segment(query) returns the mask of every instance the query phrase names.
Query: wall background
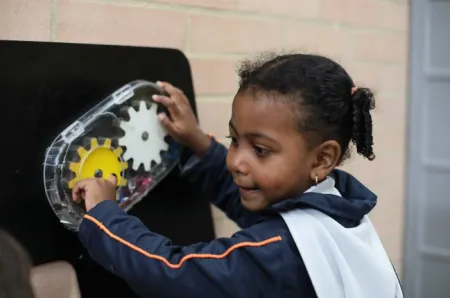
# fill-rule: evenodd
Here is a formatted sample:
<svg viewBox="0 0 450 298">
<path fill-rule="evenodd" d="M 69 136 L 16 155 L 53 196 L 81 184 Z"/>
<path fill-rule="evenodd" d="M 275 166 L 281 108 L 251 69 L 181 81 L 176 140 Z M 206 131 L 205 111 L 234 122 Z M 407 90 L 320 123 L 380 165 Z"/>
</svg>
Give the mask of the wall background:
<svg viewBox="0 0 450 298">
<path fill-rule="evenodd" d="M 375 146 L 376 160 L 370 163 L 357 155 L 343 167 L 369 186 L 379 197 L 379 203 L 371 217 L 395 266 L 401 271 L 403 235 L 406 91 L 408 43 L 408 0 L 163 0 L 158 1 L 136 0 L 102 0 L 94 1 L 72 0 L 0 0 L 0 39 L 26 40 L 127 45 L 172 47 L 183 50 L 190 59 L 197 98 L 201 124 L 205 131 L 212 132 L 220 139 L 226 135 L 231 103 L 237 84 L 235 69 L 238 61 L 260 51 L 287 49 L 321 53 L 334 58 L 345 66 L 355 81 L 376 90 L 378 106 L 374 114 Z M 229 236 L 238 229 L 219 211 L 213 208 L 215 227 L 218 236 Z"/>
</svg>

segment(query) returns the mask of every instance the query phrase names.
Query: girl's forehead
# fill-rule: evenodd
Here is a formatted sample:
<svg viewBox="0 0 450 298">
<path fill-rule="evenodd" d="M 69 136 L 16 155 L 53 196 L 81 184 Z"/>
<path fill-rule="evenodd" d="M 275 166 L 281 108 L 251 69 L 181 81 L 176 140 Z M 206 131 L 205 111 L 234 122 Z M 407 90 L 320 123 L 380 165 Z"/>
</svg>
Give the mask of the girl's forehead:
<svg viewBox="0 0 450 298">
<path fill-rule="evenodd" d="M 296 114 L 291 105 L 282 100 L 278 100 L 267 98 L 255 98 L 244 93 L 244 94 L 236 96 L 233 102 L 232 115 L 231 121 L 238 130 L 263 130 L 261 129 L 288 131 L 295 129 L 297 127 L 295 114 Z"/>
</svg>

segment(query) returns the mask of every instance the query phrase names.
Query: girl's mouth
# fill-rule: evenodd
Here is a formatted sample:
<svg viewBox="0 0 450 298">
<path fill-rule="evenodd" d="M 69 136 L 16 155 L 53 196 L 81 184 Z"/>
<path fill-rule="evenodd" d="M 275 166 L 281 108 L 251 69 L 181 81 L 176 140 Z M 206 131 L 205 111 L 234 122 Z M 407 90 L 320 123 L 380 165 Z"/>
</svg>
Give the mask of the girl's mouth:
<svg viewBox="0 0 450 298">
<path fill-rule="evenodd" d="M 239 190 L 242 196 L 248 196 L 253 194 L 259 191 L 260 189 L 256 187 L 250 187 L 252 188 L 239 186 L 238 185 L 239 189 Z"/>
</svg>

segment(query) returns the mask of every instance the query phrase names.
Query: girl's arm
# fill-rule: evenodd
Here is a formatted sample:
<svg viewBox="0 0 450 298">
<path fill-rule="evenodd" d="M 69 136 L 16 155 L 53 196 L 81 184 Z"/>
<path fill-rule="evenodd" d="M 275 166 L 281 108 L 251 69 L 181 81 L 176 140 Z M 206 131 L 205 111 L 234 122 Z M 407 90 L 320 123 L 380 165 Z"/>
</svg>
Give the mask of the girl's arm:
<svg viewBox="0 0 450 298">
<path fill-rule="evenodd" d="M 231 238 L 218 239 L 210 243 L 203 243 L 185 247 L 172 245 L 169 239 L 148 230 L 138 218 L 127 215 L 114 201 L 102 201 L 87 213 L 80 227 L 79 238 L 93 259 L 105 268 L 124 279 L 136 293 L 145 297 L 181 297 L 185 298 L 212 297 L 216 298 L 227 297 L 280 297 L 282 275 L 278 274 L 282 265 L 279 247 L 283 241 L 280 235 L 271 234 L 265 226 L 255 225 L 251 229 L 239 232 Z"/>
</svg>

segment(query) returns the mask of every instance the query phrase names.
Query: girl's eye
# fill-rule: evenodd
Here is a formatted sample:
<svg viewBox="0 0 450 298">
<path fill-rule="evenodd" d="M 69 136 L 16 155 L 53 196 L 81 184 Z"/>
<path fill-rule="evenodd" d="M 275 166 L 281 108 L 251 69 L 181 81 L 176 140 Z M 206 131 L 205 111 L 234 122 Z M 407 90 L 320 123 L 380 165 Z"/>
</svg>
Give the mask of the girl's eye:
<svg viewBox="0 0 450 298">
<path fill-rule="evenodd" d="M 272 152 L 268 149 L 263 147 L 257 146 L 255 146 L 254 149 L 255 153 L 259 156 L 261 157 L 265 157 L 269 155 Z"/>
<path fill-rule="evenodd" d="M 234 137 L 230 135 L 226 136 L 226 138 L 231 139 L 231 145 L 236 146 L 237 146 L 238 142 L 237 144 L 237 139 Z"/>
</svg>

